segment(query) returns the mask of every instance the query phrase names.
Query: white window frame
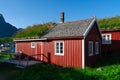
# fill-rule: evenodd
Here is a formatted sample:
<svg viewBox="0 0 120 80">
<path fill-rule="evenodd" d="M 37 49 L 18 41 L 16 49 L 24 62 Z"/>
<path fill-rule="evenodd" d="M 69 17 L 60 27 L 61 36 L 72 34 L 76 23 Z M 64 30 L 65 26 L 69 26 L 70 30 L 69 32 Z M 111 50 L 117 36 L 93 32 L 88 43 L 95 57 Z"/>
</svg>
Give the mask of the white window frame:
<svg viewBox="0 0 120 80">
<path fill-rule="evenodd" d="M 112 44 L 112 36 L 109 32 L 109 34 L 102 34 L 102 44 Z M 103 36 L 104 36 L 104 37 L 103 38 Z"/>
<path fill-rule="evenodd" d="M 93 49 L 93 41 L 89 41 L 88 44 L 88 52 L 89 56 L 93 56 L 93 52 L 94 54 Z M 90 48 L 91 48 L 91 49 L 90 50 Z"/>
<path fill-rule="evenodd" d="M 98 55 L 99 53 L 99 42 L 95 42 L 95 54 Z"/>
<path fill-rule="evenodd" d="M 64 53 L 64 41 L 55 41 L 55 55 L 62 55 L 63 57 Z M 57 43 L 58 45 L 58 53 L 57 50 Z M 63 50 L 62 49 L 62 54 L 61 52 L 61 48 L 60 50 L 61 46 Z M 63 46 L 60 45 L 62 42 Z"/>
<path fill-rule="evenodd" d="M 31 48 L 35 48 L 36 47 L 36 43 L 35 42 L 31 42 Z"/>
</svg>

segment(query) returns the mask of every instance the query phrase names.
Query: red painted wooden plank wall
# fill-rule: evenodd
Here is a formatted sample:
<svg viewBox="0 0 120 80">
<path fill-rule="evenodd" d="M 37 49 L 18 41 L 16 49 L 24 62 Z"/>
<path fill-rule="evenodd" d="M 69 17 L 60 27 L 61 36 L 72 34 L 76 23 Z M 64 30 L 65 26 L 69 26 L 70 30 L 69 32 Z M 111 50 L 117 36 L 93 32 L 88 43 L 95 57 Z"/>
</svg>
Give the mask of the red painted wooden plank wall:
<svg viewBox="0 0 120 80">
<path fill-rule="evenodd" d="M 44 45 L 43 49 L 43 53 L 47 56 L 47 53 L 50 53 L 51 55 L 51 63 L 56 64 L 62 66 L 67 66 L 76 67 L 80 67 L 81 69 L 82 65 L 82 41 L 80 40 L 61 40 L 59 41 L 64 41 L 64 56 L 59 55 L 55 55 L 55 51 L 53 50 L 55 50 L 55 46 L 54 41 L 46 42 L 43 43 L 43 47 Z M 45 61 L 47 62 L 47 60 L 45 57 L 44 60 Z"/>
<path fill-rule="evenodd" d="M 95 23 L 90 31 L 86 37 L 85 42 L 85 64 L 89 66 L 93 65 L 99 58 L 101 53 L 101 39 L 100 34 L 98 30 L 98 27 L 95 27 L 98 25 Z M 94 43 L 93 48 L 93 53 L 94 51 L 93 56 L 89 56 L 88 49 L 88 43 L 89 41 L 93 41 L 93 45 Z M 99 42 L 99 53 L 97 56 L 95 53 L 95 42 Z"/>
<path fill-rule="evenodd" d="M 117 30 L 113 31 L 103 31 L 102 34 L 111 34 L 112 44 L 103 44 L 102 47 L 102 51 L 113 52 L 120 52 L 120 30 L 116 31 Z"/>
<path fill-rule="evenodd" d="M 40 42 L 36 42 L 36 44 L 35 48 L 31 48 L 31 42 L 17 42 L 16 45 L 16 52 L 22 51 L 25 57 L 26 56 L 29 55 L 27 56 L 37 54 L 41 54 L 41 43 Z M 31 57 L 39 60 L 41 60 L 41 56 L 40 55 L 38 56 L 33 56 Z"/>
</svg>

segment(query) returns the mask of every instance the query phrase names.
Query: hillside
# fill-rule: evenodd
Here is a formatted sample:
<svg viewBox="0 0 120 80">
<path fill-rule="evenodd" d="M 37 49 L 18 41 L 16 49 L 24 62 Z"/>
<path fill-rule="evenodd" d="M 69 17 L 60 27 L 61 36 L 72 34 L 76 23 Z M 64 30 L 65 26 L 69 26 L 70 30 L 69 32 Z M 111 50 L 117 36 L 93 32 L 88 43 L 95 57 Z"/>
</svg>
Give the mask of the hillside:
<svg viewBox="0 0 120 80">
<path fill-rule="evenodd" d="M 100 28 L 120 28 L 120 16 L 113 16 L 115 17 L 111 17 L 100 19 L 98 21 Z"/>
<path fill-rule="evenodd" d="M 4 16 L 3 18 L 2 14 L 0 14 L 0 38 L 7 37 L 11 37 L 18 29 L 5 21 Z"/>
<path fill-rule="evenodd" d="M 49 22 L 50 23 L 39 24 L 31 26 L 28 26 L 28 27 L 17 32 L 14 36 L 14 38 L 33 38 L 37 37 L 38 38 L 39 37 L 46 31 L 50 28 L 54 26 L 52 25 L 55 25 L 55 23 Z"/>
</svg>

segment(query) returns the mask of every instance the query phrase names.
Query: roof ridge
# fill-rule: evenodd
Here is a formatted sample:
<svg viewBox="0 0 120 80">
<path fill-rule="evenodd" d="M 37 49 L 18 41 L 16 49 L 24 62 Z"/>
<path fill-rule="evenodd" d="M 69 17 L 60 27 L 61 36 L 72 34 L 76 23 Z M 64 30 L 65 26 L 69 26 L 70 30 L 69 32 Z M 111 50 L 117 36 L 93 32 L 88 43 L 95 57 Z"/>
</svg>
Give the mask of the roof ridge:
<svg viewBox="0 0 120 80">
<path fill-rule="evenodd" d="M 41 37 L 46 38 L 54 38 L 52 37 L 56 38 L 54 37 L 60 37 L 75 36 L 83 36 L 83 35 L 91 23 L 95 20 L 97 19 L 94 17 L 92 18 L 88 18 L 83 20 L 69 21 L 71 22 L 60 23 L 55 25 L 41 36 Z"/>
<path fill-rule="evenodd" d="M 87 18 L 79 20 L 69 21 L 63 23 L 59 23 L 59 24 L 70 23 L 75 22 L 84 21 L 90 19 L 94 19 L 96 17 L 91 17 L 93 18 Z"/>
</svg>

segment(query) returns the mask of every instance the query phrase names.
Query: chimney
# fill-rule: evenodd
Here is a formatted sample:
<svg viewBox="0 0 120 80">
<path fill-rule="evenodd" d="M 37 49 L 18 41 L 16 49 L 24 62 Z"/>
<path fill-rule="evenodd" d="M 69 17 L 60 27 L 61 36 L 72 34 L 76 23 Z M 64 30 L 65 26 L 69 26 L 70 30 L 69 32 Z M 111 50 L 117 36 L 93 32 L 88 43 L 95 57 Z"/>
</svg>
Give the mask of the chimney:
<svg viewBox="0 0 120 80">
<path fill-rule="evenodd" d="M 60 17 L 60 23 L 64 23 L 64 12 L 61 12 Z"/>
</svg>

